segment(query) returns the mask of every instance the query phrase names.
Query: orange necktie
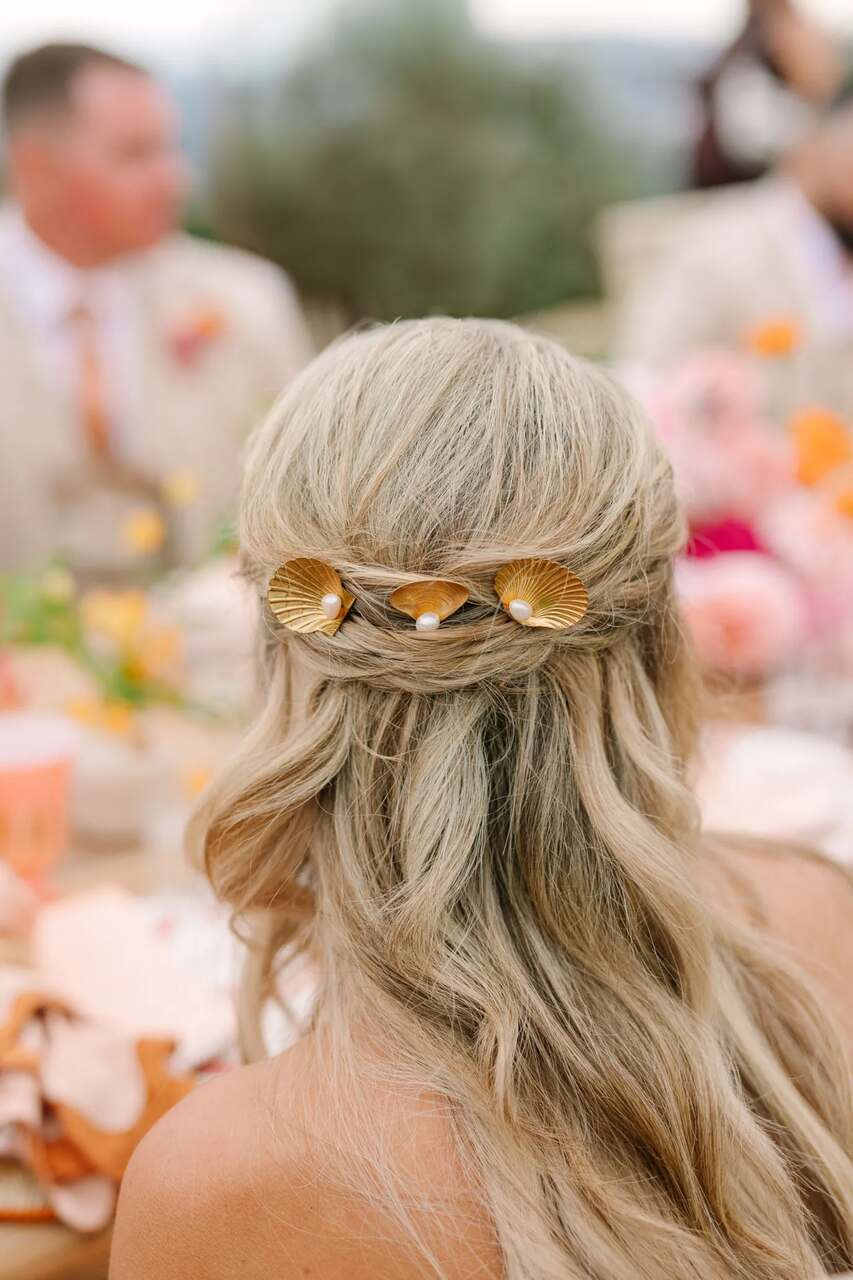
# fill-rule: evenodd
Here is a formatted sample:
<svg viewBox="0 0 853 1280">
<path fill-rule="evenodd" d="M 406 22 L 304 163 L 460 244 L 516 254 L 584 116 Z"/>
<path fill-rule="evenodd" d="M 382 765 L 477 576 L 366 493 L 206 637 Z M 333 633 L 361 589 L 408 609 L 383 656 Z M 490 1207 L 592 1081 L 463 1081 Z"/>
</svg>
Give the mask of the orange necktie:
<svg viewBox="0 0 853 1280">
<path fill-rule="evenodd" d="M 109 454 L 110 436 L 103 369 L 98 351 L 95 318 L 90 308 L 84 304 L 77 304 L 70 315 L 77 343 L 77 394 L 80 416 L 88 445 L 96 456 L 105 457 Z"/>
</svg>

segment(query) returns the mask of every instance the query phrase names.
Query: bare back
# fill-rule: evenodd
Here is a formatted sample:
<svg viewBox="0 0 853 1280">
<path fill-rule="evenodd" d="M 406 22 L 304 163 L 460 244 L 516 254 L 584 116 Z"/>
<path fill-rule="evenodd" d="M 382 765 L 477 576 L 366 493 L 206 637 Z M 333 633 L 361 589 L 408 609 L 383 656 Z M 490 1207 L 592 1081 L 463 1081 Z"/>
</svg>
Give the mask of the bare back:
<svg viewBox="0 0 853 1280">
<path fill-rule="evenodd" d="M 452 1121 L 442 1100 L 434 1095 L 383 1086 L 366 1077 L 358 1109 L 343 1116 L 330 1076 L 322 1071 L 322 1047 L 309 1036 L 284 1055 L 222 1078 L 196 1091 L 154 1130 L 134 1157 L 123 1188 L 111 1266 L 111 1280 L 261 1280 L 312 1277 L 322 1280 L 412 1280 L 430 1273 L 401 1225 L 382 1204 L 381 1187 L 356 1186 L 352 1174 L 379 1139 L 387 1155 L 388 1167 L 410 1208 L 410 1225 L 447 1280 L 499 1280 L 504 1271 L 489 1216 L 457 1156 Z M 707 868 L 707 887 L 727 909 L 786 943 L 821 989 L 845 1033 L 853 1061 L 853 999 L 848 978 L 853 966 L 853 882 L 842 870 L 799 854 L 755 847 L 734 851 L 724 862 Z"/>
</svg>

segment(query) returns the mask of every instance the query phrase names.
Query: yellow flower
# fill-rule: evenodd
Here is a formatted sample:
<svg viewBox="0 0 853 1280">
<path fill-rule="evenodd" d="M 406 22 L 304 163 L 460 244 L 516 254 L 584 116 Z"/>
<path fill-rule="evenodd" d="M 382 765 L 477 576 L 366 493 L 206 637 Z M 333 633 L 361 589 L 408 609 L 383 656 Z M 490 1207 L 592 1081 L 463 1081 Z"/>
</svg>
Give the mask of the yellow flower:
<svg viewBox="0 0 853 1280">
<path fill-rule="evenodd" d="M 148 604 L 145 593 L 136 588 L 123 591 L 93 590 L 87 593 L 81 601 L 81 614 L 85 629 L 109 640 L 122 650 L 132 649 L 136 646 L 147 620 Z"/>
<path fill-rule="evenodd" d="M 183 776 L 183 789 L 188 799 L 195 799 L 204 791 L 212 779 L 213 771 L 208 767 L 197 767 L 186 770 Z"/>
<path fill-rule="evenodd" d="M 790 424 L 795 446 L 797 479 L 801 484 L 811 487 L 819 484 L 836 469 L 853 460 L 853 436 L 841 418 L 830 411 L 820 407 L 813 407 L 802 411 L 795 415 Z"/>
<path fill-rule="evenodd" d="M 178 508 L 187 507 L 197 500 L 200 486 L 197 474 L 189 469 L 181 469 L 173 472 L 165 479 L 162 488 L 164 498 L 173 507 Z"/>
<path fill-rule="evenodd" d="M 140 555 L 153 555 L 162 548 L 166 537 L 166 527 L 160 514 L 152 507 L 140 507 L 131 513 L 124 522 L 121 531 L 122 542 L 126 548 Z"/>
<path fill-rule="evenodd" d="M 132 711 L 126 704 L 112 700 L 82 697 L 71 700 L 66 707 L 67 713 L 86 727 L 99 731 L 120 736 L 127 736 L 133 727 L 134 720 Z"/>
<path fill-rule="evenodd" d="M 63 568 L 56 567 L 47 571 L 42 579 L 41 588 L 43 596 L 48 600 L 58 603 L 66 603 L 73 597 L 76 585 L 73 575 Z"/>
<path fill-rule="evenodd" d="M 147 628 L 143 634 L 137 637 L 134 648 L 125 665 L 125 670 L 131 678 L 139 681 L 162 680 L 174 672 L 181 655 L 181 633 L 177 628 L 162 626 Z"/>
<path fill-rule="evenodd" d="M 753 354 L 766 358 L 777 358 L 791 354 L 801 342 L 801 328 L 792 320 L 785 317 L 778 317 L 767 321 L 748 331 L 744 336 L 745 347 Z"/>
</svg>

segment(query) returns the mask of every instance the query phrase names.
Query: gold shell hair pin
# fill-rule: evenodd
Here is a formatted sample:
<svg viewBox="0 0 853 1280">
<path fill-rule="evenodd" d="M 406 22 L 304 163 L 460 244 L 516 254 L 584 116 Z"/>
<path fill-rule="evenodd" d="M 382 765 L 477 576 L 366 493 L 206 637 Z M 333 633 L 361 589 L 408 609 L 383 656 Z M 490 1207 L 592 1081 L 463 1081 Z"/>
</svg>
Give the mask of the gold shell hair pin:
<svg viewBox="0 0 853 1280">
<path fill-rule="evenodd" d="M 269 582 L 268 598 L 271 609 L 278 620 L 290 630 L 304 634 L 318 632 L 331 636 L 335 634 L 354 603 L 355 597 L 344 589 L 339 575 L 333 567 L 320 560 L 299 558 L 284 563 L 276 572 Z"/>
<path fill-rule="evenodd" d="M 503 566 L 495 577 L 494 586 L 503 606 L 513 619 L 524 626 L 566 630 L 580 621 L 587 611 L 589 603 L 587 589 L 576 575 L 556 562 L 539 559 L 520 559 Z"/>
<path fill-rule="evenodd" d="M 408 584 L 398 588 L 389 596 L 389 603 L 394 609 L 415 619 L 416 630 L 424 632 L 437 630 L 442 621 L 457 611 L 469 599 L 469 594 L 465 588 L 456 583 L 439 580 L 433 580 Z"/>
</svg>

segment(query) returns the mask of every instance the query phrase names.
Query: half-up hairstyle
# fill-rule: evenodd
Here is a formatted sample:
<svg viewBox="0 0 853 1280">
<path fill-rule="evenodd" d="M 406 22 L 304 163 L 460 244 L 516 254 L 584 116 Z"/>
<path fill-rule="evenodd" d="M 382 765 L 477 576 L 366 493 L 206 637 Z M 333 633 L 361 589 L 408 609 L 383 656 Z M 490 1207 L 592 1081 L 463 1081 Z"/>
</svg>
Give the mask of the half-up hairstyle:
<svg viewBox="0 0 853 1280">
<path fill-rule="evenodd" d="M 313 1020 L 331 1031 L 339 1071 L 358 1056 L 357 1026 L 381 1027 L 394 1070 L 446 1097 L 460 1151 L 488 1205 L 509 1280 L 808 1280 L 853 1266 L 853 1113 L 850 1074 L 840 1043 L 799 972 L 771 942 L 710 903 L 701 870 L 711 856 L 686 779 L 700 708 L 698 681 L 673 600 L 673 561 L 686 536 L 667 461 L 636 403 L 603 372 L 511 324 L 438 319 L 367 331 L 329 348 L 297 379 L 251 442 L 240 527 L 245 571 L 262 596 L 273 572 L 288 558 L 318 557 L 334 567 L 357 601 L 336 636 L 291 634 L 267 611 L 262 634 L 263 705 L 241 752 L 209 791 L 195 826 L 214 888 L 255 929 L 248 992 L 256 1014 L 278 966 L 307 949 L 322 975 Z M 522 627 L 498 606 L 492 582 L 499 567 L 518 557 L 550 558 L 572 569 L 589 589 L 589 612 L 564 632 Z M 421 576 L 461 583 L 469 602 L 427 637 L 387 604 L 392 589 Z M 246 1016 L 246 1037 L 257 1052 L 256 1020 Z"/>
</svg>

